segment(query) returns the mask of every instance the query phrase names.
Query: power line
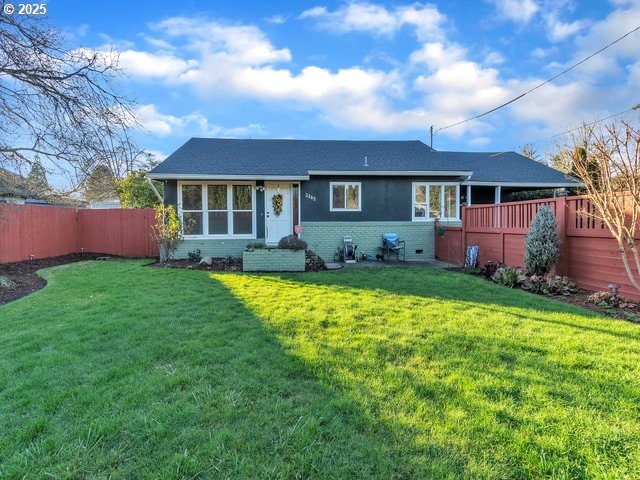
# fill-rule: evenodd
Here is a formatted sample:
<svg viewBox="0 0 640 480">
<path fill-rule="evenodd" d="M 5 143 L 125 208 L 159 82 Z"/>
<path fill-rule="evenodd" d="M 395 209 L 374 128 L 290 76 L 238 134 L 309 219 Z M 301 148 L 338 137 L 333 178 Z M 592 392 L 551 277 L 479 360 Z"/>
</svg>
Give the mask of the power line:
<svg viewBox="0 0 640 480">
<path fill-rule="evenodd" d="M 587 124 L 584 124 L 574 128 L 565 131 L 561 133 L 540 139 L 531 143 L 537 143 L 555 138 L 580 129 L 586 126 L 591 126 L 609 119 L 620 116 L 632 111 L 640 109 L 640 104 L 636 105 L 636 106 L 621 112 L 599 119 Z"/>
<path fill-rule="evenodd" d="M 538 89 L 570 71 L 576 67 L 584 63 L 593 57 L 599 54 L 608 48 L 619 42 L 636 31 L 640 30 L 640 25 L 605 46 L 599 50 L 595 52 L 568 68 L 545 81 L 544 81 L 532 88 L 512 99 L 492 109 L 480 114 L 450 125 L 437 129 L 436 132 L 451 128 L 482 117 L 494 112 L 522 98 L 528 94 Z"/>
</svg>

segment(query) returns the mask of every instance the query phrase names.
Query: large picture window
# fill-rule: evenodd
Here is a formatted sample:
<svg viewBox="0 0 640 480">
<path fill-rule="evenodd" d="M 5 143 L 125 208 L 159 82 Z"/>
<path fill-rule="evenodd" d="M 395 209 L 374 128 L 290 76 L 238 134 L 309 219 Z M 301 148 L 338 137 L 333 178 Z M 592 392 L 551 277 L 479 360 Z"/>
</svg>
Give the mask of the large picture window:
<svg viewBox="0 0 640 480">
<path fill-rule="evenodd" d="M 183 224 L 184 236 L 225 237 L 247 237 L 252 238 L 254 234 L 255 216 L 253 186 L 249 184 L 181 184 L 179 201 Z"/>
<path fill-rule="evenodd" d="M 342 182 L 330 182 L 330 196 L 331 198 L 330 211 L 361 211 L 361 184 L 358 182 L 354 183 Z"/>
<path fill-rule="evenodd" d="M 458 201 L 459 193 L 459 184 L 413 183 L 413 197 L 412 208 L 413 206 L 412 219 L 415 221 L 425 221 L 434 220 L 437 218 L 444 220 L 458 220 L 458 213 L 459 205 Z"/>
</svg>

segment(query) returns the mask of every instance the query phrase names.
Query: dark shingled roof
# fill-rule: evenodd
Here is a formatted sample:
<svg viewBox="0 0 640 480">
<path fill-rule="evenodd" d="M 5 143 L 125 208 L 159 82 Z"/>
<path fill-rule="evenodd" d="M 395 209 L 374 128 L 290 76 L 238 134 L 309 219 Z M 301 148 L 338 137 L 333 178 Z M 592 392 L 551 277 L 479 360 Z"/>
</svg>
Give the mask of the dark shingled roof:
<svg viewBox="0 0 640 480">
<path fill-rule="evenodd" d="M 14 173 L 0 167 L 0 197 L 9 196 L 9 197 L 28 198 L 36 197 L 35 194 L 24 187 L 27 182 L 24 178 Z"/>
<path fill-rule="evenodd" d="M 420 141 L 351 141 L 329 140 L 273 140 L 192 138 L 151 171 L 150 176 L 154 178 L 168 179 L 189 176 L 217 177 L 232 176 L 307 176 L 311 172 L 327 171 L 334 172 L 422 172 L 473 172 L 470 181 L 500 183 L 519 183 L 572 184 L 576 181 L 555 170 L 514 152 L 490 153 L 456 152 L 442 152 L 434 150 Z"/>
</svg>

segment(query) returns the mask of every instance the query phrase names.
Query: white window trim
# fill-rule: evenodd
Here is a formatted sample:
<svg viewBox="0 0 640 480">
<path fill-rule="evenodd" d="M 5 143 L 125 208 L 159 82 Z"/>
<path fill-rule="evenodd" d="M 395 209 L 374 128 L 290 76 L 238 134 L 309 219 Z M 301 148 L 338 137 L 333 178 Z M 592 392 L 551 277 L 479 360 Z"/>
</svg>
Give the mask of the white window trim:
<svg viewBox="0 0 640 480">
<path fill-rule="evenodd" d="M 360 212 L 362 209 L 362 186 L 361 182 L 341 181 L 334 182 L 330 182 L 329 201 L 329 207 L 331 212 Z M 358 209 L 352 209 L 346 208 L 346 193 L 348 185 L 354 186 L 358 185 Z M 333 208 L 333 189 L 334 185 L 341 185 L 345 187 L 345 208 Z"/>
<path fill-rule="evenodd" d="M 429 217 L 430 191 L 430 186 L 439 186 L 441 190 L 441 196 L 440 215 L 439 220 L 450 221 L 459 221 L 460 201 L 460 184 L 453 182 L 413 182 L 411 194 L 412 196 L 411 209 L 412 207 L 411 217 L 413 222 L 433 222 L 437 219 Z M 455 201 L 455 217 L 444 217 L 445 205 L 444 200 L 445 196 L 444 187 L 447 186 L 456 186 Z M 426 217 L 415 217 L 415 206 L 423 204 L 416 202 L 416 188 L 419 186 L 426 186 Z"/>
<path fill-rule="evenodd" d="M 202 210 L 187 210 L 187 212 L 202 212 L 202 220 L 203 234 L 199 235 L 183 235 L 184 239 L 257 239 L 256 220 L 256 195 L 255 182 L 231 181 L 186 181 L 182 182 L 178 182 L 178 211 L 181 222 L 183 218 L 182 197 L 182 191 L 183 185 L 200 185 L 202 198 Z M 223 234 L 208 234 L 208 196 L 207 185 L 227 185 L 227 195 L 228 231 L 231 233 Z M 234 185 L 248 185 L 252 187 L 252 234 L 233 234 L 233 203 L 232 189 Z"/>
</svg>

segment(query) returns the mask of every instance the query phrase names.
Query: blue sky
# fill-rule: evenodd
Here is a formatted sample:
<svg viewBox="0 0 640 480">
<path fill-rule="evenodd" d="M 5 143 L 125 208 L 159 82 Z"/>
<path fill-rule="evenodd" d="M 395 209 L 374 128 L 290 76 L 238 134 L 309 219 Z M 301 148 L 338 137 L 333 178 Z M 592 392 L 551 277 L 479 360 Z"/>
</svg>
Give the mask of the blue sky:
<svg viewBox="0 0 640 480">
<path fill-rule="evenodd" d="M 419 139 L 429 143 L 429 126 L 435 126 L 434 147 L 439 150 L 480 151 L 518 150 L 531 142 L 542 156 L 559 137 L 550 137 L 578 125 L 622 112 L 640 103 L 640 30 L 560 78 L 491 115 L 442 131 L 437 130 L 498 106 L 588 56 L 640 24 L 640 1 L 453 0 L 428 3 L 401 2 L 271 1 L 119 1 L 99 2 L 48 0 L 48 19 L 66 33 L 70 46 L 117 51 L 125 75 L 118 88 L 138 102 L 136 113 L 145 130 L 138 133 L 140 146 L 164 158 L 192 136 L 253 138 L 348 139 Z M 622 118 L 638 119 L 640 112 L 634 110 Z"/>
</svg>

